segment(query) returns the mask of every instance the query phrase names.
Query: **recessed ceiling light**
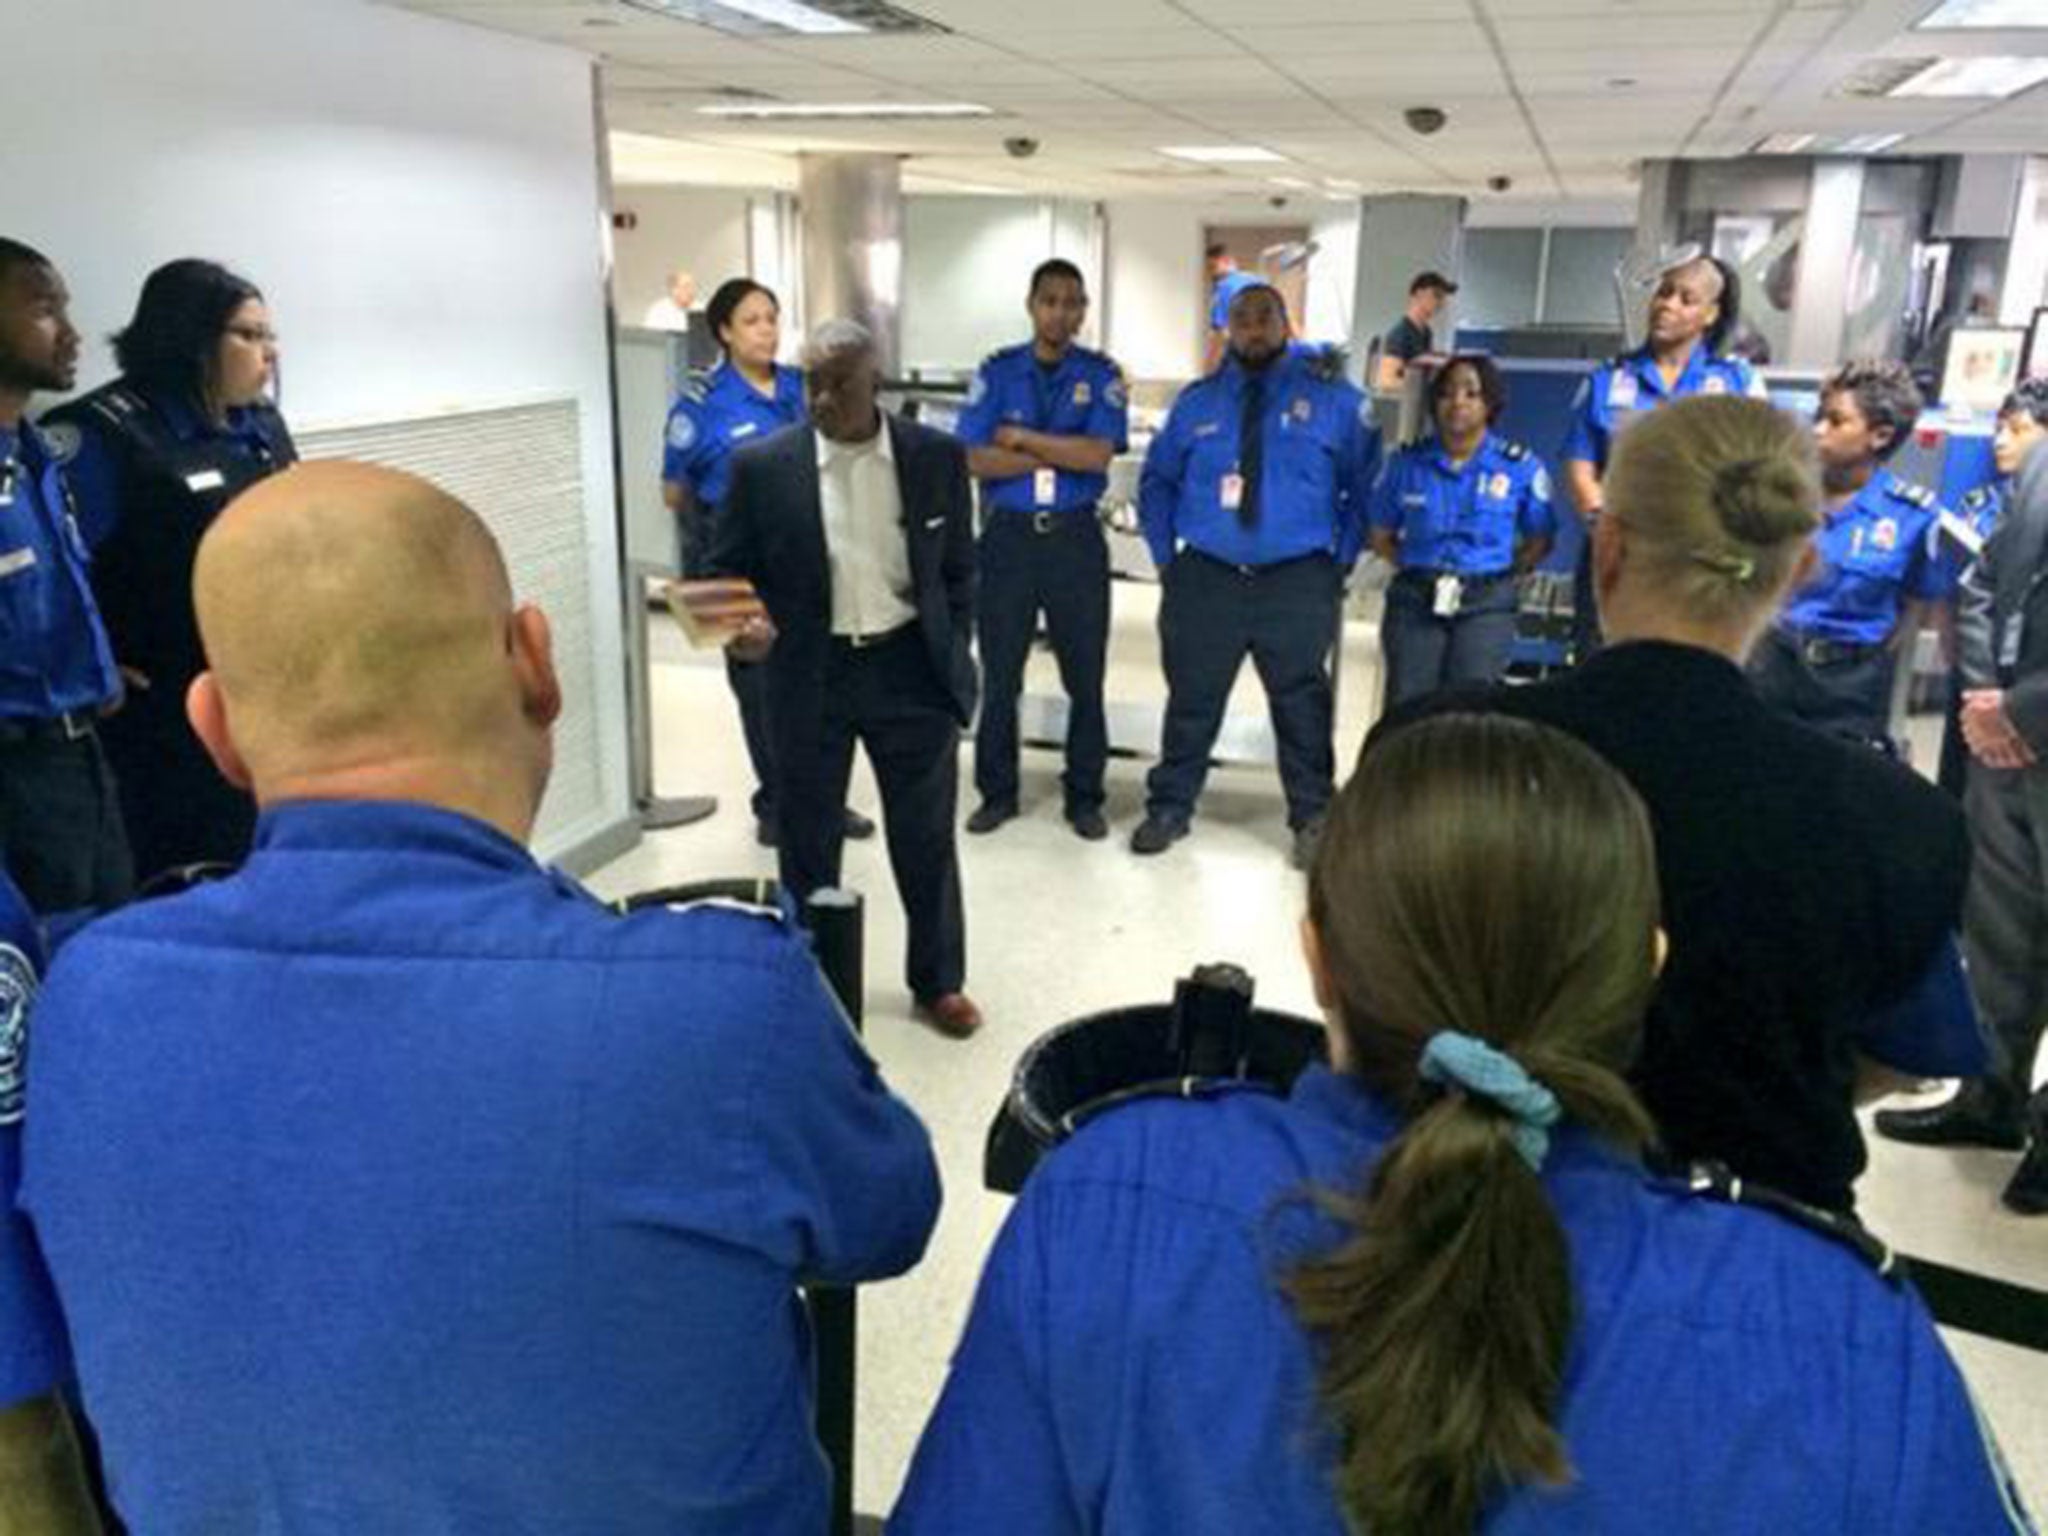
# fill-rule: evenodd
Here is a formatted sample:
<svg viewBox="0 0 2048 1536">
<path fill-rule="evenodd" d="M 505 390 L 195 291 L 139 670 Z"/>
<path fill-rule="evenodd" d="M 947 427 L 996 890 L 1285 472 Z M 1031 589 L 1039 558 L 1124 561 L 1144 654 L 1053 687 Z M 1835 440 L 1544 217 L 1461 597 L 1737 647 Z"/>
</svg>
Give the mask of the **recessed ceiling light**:
<svg viewBox="0 0 2048 1536">
<path fill-rule="evenodd" d="M 881 33 L 942 33 L 949 29 L 882 0 L 622 0 L 636 9 L 742 36 L 810 35 L 817 36 Z"/>
<path fill-rule="evenodd" d="M 874 102 L 870 103 L 807 103 L 729 104 L 704 106 L 697 109 L 700 115 L 714 118 L 752 120 L 797 119 L 883 119 L 972 118 L 993 116 L 992 109 L 982 105 L 966 103 L 929 103 Z"/>
<path fill-rule="evenodd" d="M 1268 178 L 1270 184 L 1275 186 L 1292 190 L 1312 190 L 1313 184 L 1301 178 L 1290 176 L 1277 176 Z"/>
<path fill-rule="evenodd" d="M 1913 25 L 1916 30 L 1960 29 L 2048 29 L 2048 10 L 2037 0 L 1945 0 Z"/>
<path fill-rule="evenodd" d="M 1926 97 L 1965 97 L 2004 98 L 2028 89 L 2048 79 L 2048 58 L 2019 56 L 1980 56 L 1941 59 L 1892 88 L 1888 94 L 1895 98 Z"/>
<path fill-rule="evenodd" d="M 1757 142 L 1752 148 L 1752 153 L 1763 154 L 1797 154 L 1805 152 L 1815 144 L 1816 135 L 1811 133 L 1781 133 L 1771 135 Z"/>
<path fill-rule="evenodd" d="M 1208 146 L 1177 146 L 1161 147 L 1159 152 L 1172 157 L 1205 164 L 1280 163 L 1286 158 L 1262 147 L 1239 145 L 1212 145 Z"/>
<path fill-rule="evenodd" d="M 1796 154 L 1864 156 L 1881 154 L 1904 140 L 1906 134 L 1897 132 L 1850 135 L 1822 135 L 1809 133 L 1777 133 L 1757 142 L 1750 152 L 1758 154 Z"/>
<path fill-rule="evenodd" d="M 1854 135 L 1832 141 L 1826 152 L 1850 155 L 1878 155 L 1894 147 L 1906 138 L 1906 134 L 1901 132 Z"/>
</svg>

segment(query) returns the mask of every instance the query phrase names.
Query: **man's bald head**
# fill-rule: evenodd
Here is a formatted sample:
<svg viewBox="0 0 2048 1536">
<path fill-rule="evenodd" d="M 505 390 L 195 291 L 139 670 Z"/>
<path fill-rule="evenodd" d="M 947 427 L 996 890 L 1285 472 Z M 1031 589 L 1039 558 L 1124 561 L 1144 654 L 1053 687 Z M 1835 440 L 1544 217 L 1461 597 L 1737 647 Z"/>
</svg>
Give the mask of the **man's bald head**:
<svg viewBox="0 0 2048 1536">
<path fill-rule="evenodd" d="M 553 720 L 552 702 L 539 722 L 527 694 L 510 581 L 496 541 L 474 512 L 427 481 L 395 470 L 357 463 L 321 462 L 298 466 L 263 481 L 235 500 L 209 530 L 200 547 L 193 583 L 198 620 L 226 733 L 261 798 L 276 798 L 280 786 L 409 763 L 506 753 L 513 737 Z M 195 689 L 194 723 L 207 735 Z"/>
</svg>

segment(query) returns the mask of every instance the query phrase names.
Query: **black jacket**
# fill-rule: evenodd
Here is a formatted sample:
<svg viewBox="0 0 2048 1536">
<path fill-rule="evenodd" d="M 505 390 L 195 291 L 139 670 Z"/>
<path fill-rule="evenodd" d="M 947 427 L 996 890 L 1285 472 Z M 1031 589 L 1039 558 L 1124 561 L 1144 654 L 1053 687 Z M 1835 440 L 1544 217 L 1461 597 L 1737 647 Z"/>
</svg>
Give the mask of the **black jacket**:
<svg viewBox="0 0 2048 1536">
<path fill-rule="evenodd" d="M 2048 453 L 2034 452 L 2024 466 L 2004 512 L 1978 559 L 1965 570 L 1959 594 L 1956 621 L 1959 674 L 1964 688 L 2004 688 L 2007 713 L 2015 728 L 2038 754 L 2048 755 Z"/>
<path fill-rule="evenodd" d="M 785 429 L 735 452 L 727 495 L 719 510 L 712 553 L 713 570 L 750 579 L 758 590 L 779 633 L 768 660 L 777 710 L 792 706 L 815 718 L 822 710 L 832 606 L 813 428 L 805 424 Z M 964 452 L 955 438 L 885 414 L 899 481 L 916 609 L 928 654 L 963 726 L 971 720 L 978 698 L 978 677 L 972 655 L 974 568 L 972 509 Z"/>
<path fill-rule="evenodd" d="M 1369 736 L 1364 751 L 1409 720 L 1456 709 L 1493 710 L 1560 727 L 1622 771 L 1646 804 L 1657 844 L 1664 924 L 1672 946 L 1631 1077 L 1675 1159 L 1724 1161 L 1740 1175 L 1818 1205 L 1847 1210 L 1866 1156 L 1852 1110 L 1857 1059 L 1875 1017 L 1910 993 L 1933 967 L 1958 927 L 1971 854 L 1962 814 L 1948 795 L 1870 749 L 1817 732 L 1768 710 L 1732 661 L 1696 647 L 1646 641 L 1613 645 L 1567 676 L 1537 686 L 1448 691 L 1396 711 Z"/>
</svg>

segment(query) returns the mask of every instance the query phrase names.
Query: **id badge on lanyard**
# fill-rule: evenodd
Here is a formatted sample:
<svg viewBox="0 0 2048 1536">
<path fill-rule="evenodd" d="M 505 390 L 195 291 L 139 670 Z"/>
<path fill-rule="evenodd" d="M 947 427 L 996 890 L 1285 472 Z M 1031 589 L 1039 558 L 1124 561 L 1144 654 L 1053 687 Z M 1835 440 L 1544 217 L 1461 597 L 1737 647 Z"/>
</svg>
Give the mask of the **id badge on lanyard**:
<svg viewBox="0 0 2048 1536">
<path fill-rule="evenodd" d="M 1242 474 L 1234 470 L 1223 475 L 1220 482 L 1219 497 L 1221 509 L 1230 512 L 1236 512 L 1242 508 L 1245 484 Z"/>
<path fill-rule="evenodd" d="M 1457 617 L 1462 607 L 1462 579 L 1455 574 L 1445 573 L 1435 577 L 1432 607 L 1433 616 L 1447 619 Z"/>
<path fill-rule="evenodd" d="M 1033 473 L 1033 504 L 1039 509 L 1052 509 L 1057 505 L 1058 473 L 1054 467 L 1041 466 Z"/>
</svg>

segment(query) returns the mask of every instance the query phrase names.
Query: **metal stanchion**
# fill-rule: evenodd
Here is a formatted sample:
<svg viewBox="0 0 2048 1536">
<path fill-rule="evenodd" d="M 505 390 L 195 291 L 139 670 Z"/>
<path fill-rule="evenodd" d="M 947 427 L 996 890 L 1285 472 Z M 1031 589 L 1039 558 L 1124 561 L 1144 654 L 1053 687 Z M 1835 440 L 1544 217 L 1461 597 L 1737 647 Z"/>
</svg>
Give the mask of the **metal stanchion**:
<svg viewBox="0 0 2048 1536">
<path fill-rule="evenodd" d="M 644 830 L 666 830 L 700 821 L 715 813 L 719 802 L 712 796 L 661 797 L 654 792 L 652 758 L 651 651 L 648 634 L 648 582 L 666 579 L 670 573 L 659 565 L 634 560 L 627 565 L 629 608 L 625 630 L 628 650 L 630 739 L 629 762 L 630 787 L 637 818 Z"/>
<path fill-rule="evenodd" d="M 831 1536 L 854 1536 L 854 1432 L 857 1359 L 857 1307 L 854 1287 L 812 1286 L 806 1292 L 816 1354 L 816 1431 L 832 1469 Z M 858 892 L 830 888 L 813 893 L 802 912 L 822 974 L 858 1034 L 862 1025 L 864 989 L 864 905 Z M 622 911 L 724 898 L 771 906 L 780 900 L 779 888 L 774 881 L 741 878 L 707 881 L 638 893 L 618 903 Z"/>
</svg>

